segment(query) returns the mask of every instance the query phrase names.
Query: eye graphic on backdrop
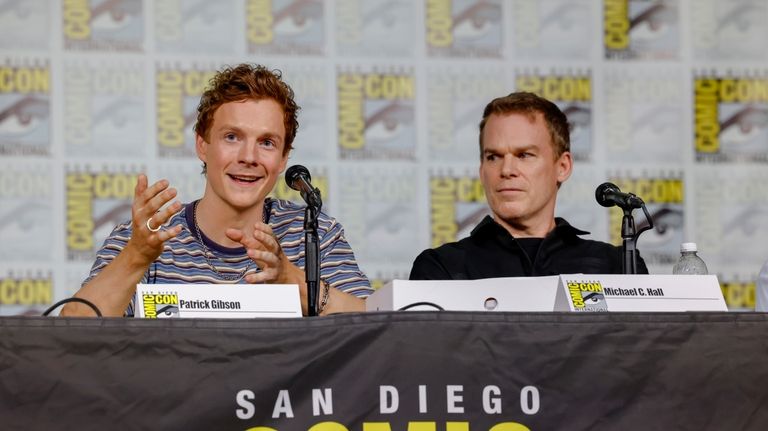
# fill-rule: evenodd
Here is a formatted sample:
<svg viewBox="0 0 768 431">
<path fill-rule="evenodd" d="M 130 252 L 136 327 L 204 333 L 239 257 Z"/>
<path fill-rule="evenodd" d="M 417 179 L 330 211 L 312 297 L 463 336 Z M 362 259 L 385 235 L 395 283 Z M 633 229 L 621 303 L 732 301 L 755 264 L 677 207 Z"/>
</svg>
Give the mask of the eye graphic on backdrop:
<svg viewBox="0 0 768 431">
<path fill-rule="evenodd" d="M 542 31 L 551 31 L 553 30 L 565 33 L 570 31 L 584 22 L 585 9 L 578 5 L 567 3 L 557 8 L 546 16 L 542 18 Z"/>
<path fill-rule="evenodd" d="M 677 242 L 680 238 L 681 233 L 683 229 L 683 214 L 681 210 L 668 208 L 662 208 L 651 212 L 651 216 L 654 222 L 654 227 L 642 237 L 642 242 L 643 246 L 652 247 L 656 247 L 672 241 Z M 636 225 L 639 232 L 648 225 L 647 220 L 644 220 Z"/>
<path fill-rule="evenodd" d="M 49 114 L 48 102 L 33 96 L 22 97 L 19 101 L 0 112 L 0 133 L 17 136 L 26 134 L 35 130 L 41 122 L 48 118 Z"/>
<path fill-rule="evenodd" d="M 575 141 L 581 134 L 585 133 L 585 130 L 589 130 L 591 123 L 591 109 L 582 107 L 577 105 L 569 105 L 561 109 L 566 116 L 571 127 L 571 140 Z"/>
<path fill-rule="evenodd" d="M 142 120 L 141 104 L 127 101 L 122 99 L 114 101 L 95 114 L 93 119 L 94 127 L 112 129 L 116 132 L 122 132 L 125 127 L 135 124 Z"/>
<path fill-rule="evenodd" d="M 36 202 L 24 202 L 4 214 L 0 215 L 0 232 L 6 231 L 6 233 L 10 233 L 16 226 L 18 231 L 27 232 L 34 229 L 39 226 L 43 226 L 48 221 L 51 208 Z"/>
<path fill-rule="evenodd" d="M 388 104 L 368 117 L 365 122 L 365 134 L 367 139 L 375 141 L 386 141 L 395 138 L 403 131 L 404 127 L 412 123 L 414 114 L 413 107 L 395 101 Z"/>
<path fill-rule="evenodd" d="M 362 19 L 364 26 L 378 26 L 386 28 L 390 28 L 395 26 L 400 18 L 399 11 L 408 6 L 407 3 L 399 1 L 393 1 L 391 2 L 386 2 L 367 12 L 365 14 Z"/>
<path fill-rule="evenodd" d="M 752 29 L 759 25 L 762 25 L 762 18 L 765 13 L 765 9 L 754 5 L 745 5 L 736 7 L 729 13 L 720 19 L 717 29 L 717 32 L 726 37 L 742 37 Z"/>
<path fill-rule="evenodd" d="M 107 0 L 92 10 L 91 26 L 95 29 L 113 32 L 129 26 L 133 23 L 134 19 L 133 15 L 137 15 L 141 13 L 141 2 L 131 2 L 119 0 Z"/>
<path fill-rule="evenodd" d="M 183 6 L 182 16 L 183 21 L 192 28 L 199 28 L 213 24 L 223 16 L 220 6 L 217 3 L 206 0 L 202 0 L 192 4 Z"/>
<path fill-rule="evenodd" d="M 748 105 L 724 120 L 720 125 L 720 139 L 724 147 L 736 145 L 747 142 L 752 140 L 768 128 L 768 108 L 760 108 L 750 105 Z"/>
<path fill-rule="evenodd" d="M 4 15 L 10 12 L 12 12 L 18 19 L 25 20 L 34 10 L 27 5 L 23 0 L 10 0 L 3 2 L 0 6 L 0 16 Z"/>
<path fill-rule="evenodd" d="M 275 14 L 274 17 L 274 31 L 279 34 L 289 36 L 295 36 L 305 32 L 312 27 L 315 23 L 322 19 L 323 9 L 321 4 L 313 1 L 296 1 Z"/>
<path fill-rule="evenodd" d="M 660 135 L 680 125 L 679 110 L 669 107 L 652 107 L 635 118 L 632 125 L 634 131 L 645 130 L 650 134 Z"/>
<path fill-rule="evenodd" d="M 674 27 L 677 17 L 675 10 L 662 4 L 658 4 L 650 7 L 645 11 L 631 20 L 629 33 L 632 40 L 652 41 L 660 38 L 666 35 L 669 30 Z"/>
<path fill-rule="evenodd" d="M 475 39 L 483 37 L 490 32 L 493 27 L 497 25 L 501 18 L 501 9 L 498 5 L 488 4 L 484 2 L 480 2 L 468 8 L 454 17 L 454 36 L 458 39 Z"/>
</svg>

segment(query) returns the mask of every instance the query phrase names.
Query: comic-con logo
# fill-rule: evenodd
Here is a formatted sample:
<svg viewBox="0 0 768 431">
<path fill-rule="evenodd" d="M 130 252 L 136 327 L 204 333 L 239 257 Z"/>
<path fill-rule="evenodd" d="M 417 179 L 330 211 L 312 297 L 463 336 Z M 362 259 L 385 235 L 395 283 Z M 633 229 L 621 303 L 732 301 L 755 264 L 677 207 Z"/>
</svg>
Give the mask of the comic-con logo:
<svg viewBox="0 0 768 431">
<path fill-rule="evenodd" d="M 0 278 L 0 306 L 39 306 L 51 304 L 53 297 L 53 288 L 52 273 L 34 273 L 27 271 L 23 274 L 11 272 Z"/>
<path fill-rule="evenodd" d="M 764 70 L 760 77 L 752 76 L 734 76 L 722 77 L 710 75 L 694 77 L 694 137 L 696 157 L 698 161 L 724 162 L 733 161 L 745 161 L 768 162 L 768 96 L 768 79 Z"/>
<path fill-rule="evenodd" d="M 437 247 L 446 243 L 455 241 L 469 235 L 472 229 L 489 213 L 482 184 L 478 178 L 467 176 L 451 176 L 439 174 L 430 178 L 429 188 L 430 192 L 430 207 L 431 247 Z"/>
<path fill-rule="evenodd" d="M 50 72 L 48 62 L 38 65 L 0 65 L 0 155 L 50 155 Z"/>
<path fill-rule="evenodd" d="M 325 40 L 324 31 L 324 2 L 317 0 L 246 0 L 246 39 L 249 53 L 276 54 L 322 55 L 324 51 Z"/>
<path fill-rule="evenodd" d="M 439 160 L 466 161 L 479 159 L 478 138 L 478 124 L 485 105 L 491 100 L 504 92 L 504 75 L 502 71 L 494 70 L 479 71 L 447 70 L 444 66 L 430 71 L 427 84 L 428 100 L 428 132 L 430 156 Z"/>
<path fill-rule="evenodd" d="M 428 54 L 434 56 L 485 57 L 500 57 L 502 50 L 502 2 L 498 0 L 427 0 L 426 9 L 426 38 Z"/>
<path fill-rule="evenodd" d="M 684 185 L 681 172 L 673 178 L 634 177 L 612 178 L 610 181 L 617 185 L 623 192 L 632 193 L 642 198 L 645 202 L 654 224 L 653 229 L 642 234 L 642 248 L 644 261 L 650 265 L 658 265 L 671 266 L 679 256 L 679 244 L 683 242 L 684 226 Z M 614 245 L 619 245 L 623 242 L 621 237 L 623 214 L 622 210 L 616 207 L 610 210 L 609 234 L 611 241 Z M 636 216 L 637 223 L 636 227 L 638 231 L 649 225 L 644 215 Z"/>
<path fill-rule="evenodd" d="M 66 108 L 64 112 L 64 135 L 68 154 L 82 156 L 107 156 L 117 154 L 136 153 L 136 143 L 143 141 L 144 119 L 144 107 L 143 94 L 144 84 L 142 67 L 138 64 L 106 64 L 102 61 L 98 66 L 91 64 L 69 64 L 65 67 L 64 78 L 64 99 Z"/>
<path fill-rule="evenodd" d="M 575 160 L 587 160 L 591 159 L 592 141 L 592 95 L 591 76 L 589 72 L 561 74 L 557 73 L 545 74 L 523 71 L 516 76 L 516 90 L 535 93 L 555 103 L 565 114 L 571 127 L 570 137 L 571 141 L 571 152 Z"/>
<path fill-rule="evenodd" d="M 339 72 L 337 77 L 338 117 L 338 139 L 342 158 L 351 159 L 415 159 L 415 109 L 414 105 L 415 89 L 415 81 L 412 71 L 408 72 L 378 73 Z"/>
<path fill-rule="evenodd" d="M 117 172 L 100 172 L 96 173 L 84 172 L 76 169 L 66 173 L 66 246 L 69 260 L 91 260 L 95 249 L 104 240 L 117 224 L 130 220 L 131 212 L 131 206 L 138 174 Z"/>
<path fill-rule="evenodd" d="M 49 243 L 54 234 L 56 224 L 51 221 L 54 213 L 53 182 L 51 163 L 15 164 L 0 167 L 0 239 L 0 261 L 11 262 L 50 260 L 55 249 Z"/>
<path fill-rule="evenodd" d="M 720 287 L 729 310 L 754 310 L 756 303 L 756 283 L 754 280 L 750 281 L 740 281 L 734 277 L 720 277 Z"/>
<path fill-rule="evenodd" d="M 178 294 L 175 292 L 148 292 L 146 293 L 142 293 L 142 309 L 145 318 L 153 319 L 160 318 L 174 318 L 179 317 L 179 303 Z"/>
<path fill-rule="evenodd" d="M 115 0 L 103 1 L 98 3 L 87 0 L 64 0 L 62 13 L 64 42 L 66 49 L 96 50 L 139 51 L 143 48 L 144 27 L 142 6 L 143 2 L 135 0 Z"/>
<path fill-rule="evenodd" d="M 695 7 L 689 8 L 688 12 L 691 31 L 690 41 L 693 48 L 694 58 L 720 61 L 724 59 L 737 59 L 743 61 L 765 60 L 768 53 L 765 49 L 765 40 L 768 40 L 768 30 L 764 24 L 768 13 L 768 4 L 761 0 L 724 1 L 720 0 L 696 0 Z"/>
<path fill-rule="evenodd" d="M 155 46 L 156 51 L 171 54 L 187 53 L 197 55 L 204 53 L 214 55 L 230 54 L 234 53 L 236 44 L 236 32 L 232 31 L 232 23 L 237 21 L 234 1 L 214 1 L 192 2 L 176 0 L 155 0 L 151 2 L 153 6 Z"/>
<path fill-rule="evenodd" d="M 300 203 L 304 202 L 299 191 L 290 188 L 284 180 L 284 175 L 281 175 L 271 192 L 269 196 L 273 198 Z M 318 175 L 316 170 L 312 170 L 317 174 L 312 174 L 312 185 L 320 190 L 321 198 L 327 198 L 329 195 L 329 183 L 327 173 L 321 171 Z"/>
<path fill-rule="evenodd" d="M 394 263 L 410 264 L 409 258 L 402 251 L 402 244 L 411 244 L 417 235 L 417 230 L 412 220 L 416 218 L 415 209 L 415 171 L 404 167 L 400 169 L 350 169 L 342 173 L 339 184 L 340 202 L 339 213 L 344 215 L 343 221 L 346 236 L 355 248 L 355 254 L 361 258 L 380 263 Z"/>
<path fill-rule="evenodd" d="M 650 1 L 646 0 L 603 0 L 604 42 L 606 58 L 652 58 L 661 59 L 677 57 L 679 42 L 679 20 L 676 2 L 661 0 Z"/>
<path fill-rule="evenodd" d="M 566 284 L 573 306 L 576 311 L 596 311 L 606 309 L 605 304 L 605 296 L 601 282 L 585 282 L 567 281 Z"/>
<path fill-rule="evenodd" d="M 208 83 L 216 72 L 210 68 L 203 68 L 183 69 L 176 67 L 159 67 L 155 75 L 156 87 L 157 126 L 156 133 L 160 157 L 190 157 L 195 155 L 195 142 L 192 128 L 197 118 L 197 104 Z"/>
</svg>

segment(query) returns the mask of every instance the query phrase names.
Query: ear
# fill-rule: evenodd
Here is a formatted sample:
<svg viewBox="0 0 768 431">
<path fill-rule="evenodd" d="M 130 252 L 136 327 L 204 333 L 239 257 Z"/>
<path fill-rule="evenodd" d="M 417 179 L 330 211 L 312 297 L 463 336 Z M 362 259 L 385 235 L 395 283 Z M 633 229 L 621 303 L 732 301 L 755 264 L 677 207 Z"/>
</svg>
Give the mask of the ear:
<svg viewBox="0 0 768 431">
<path fill-rule="evenodd" d="M 573 164 L 572 156 L 570 152 L 564 152 L 558 159 L 556 162 L 557 176 L 557 182 L 560 184 L 566 181 L 570 176 L 572 172 Z"/>
<path fill-rule="evenodd" d="M 196 133 L 195 138 L 195 147 L 197 155 L 200 161 L 207 164 L 207 154 L 208 144 L 203 137 Z"/>
</svg>

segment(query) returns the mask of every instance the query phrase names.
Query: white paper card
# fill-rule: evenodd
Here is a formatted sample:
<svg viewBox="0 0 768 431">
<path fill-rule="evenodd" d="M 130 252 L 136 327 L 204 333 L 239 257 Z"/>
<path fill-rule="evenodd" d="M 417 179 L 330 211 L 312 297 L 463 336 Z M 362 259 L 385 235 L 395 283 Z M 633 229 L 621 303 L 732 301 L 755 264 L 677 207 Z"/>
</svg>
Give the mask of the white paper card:
<svg viewBox="0 0 768 431">
<path fill-rule="evenodd" d="M 576 274 L 572 275 L 561 275 L 555 306 L 556 311 L 596 312 L 603 311 L 623 312 L 718 311 L 728 311 L 717 277 L 712 275 L 597 275 Z"/>
<path fill-rule="evenodd" d="M 236 284 L 137 284 L 135 317 L 146 318 L 279 318 L 302 317 L 298 285 L 292 284 L 266 284 L 258 285 Z"/>
</svg>

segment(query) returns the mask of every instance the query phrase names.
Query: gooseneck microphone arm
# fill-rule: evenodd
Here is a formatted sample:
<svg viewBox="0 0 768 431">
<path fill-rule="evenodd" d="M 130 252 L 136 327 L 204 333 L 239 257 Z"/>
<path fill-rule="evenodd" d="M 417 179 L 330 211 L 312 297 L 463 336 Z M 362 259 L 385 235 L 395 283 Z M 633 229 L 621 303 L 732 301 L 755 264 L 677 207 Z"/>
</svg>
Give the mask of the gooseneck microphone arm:
<svg viewBox="0 0 768 431">
<path fill-rule="evenodd" d="M 308 316 L 317 316 L 317 300 L 320 283 L 320 272 L 318 226 L 318 216 L 322 207 L 321 191 L 311 185 L 311 177 L 306 167 L 299 165 L 293 165 L 286 171 L 285 180 L 288 186 L 295 190 L 299 191 L 302 197 L 307 204 L 304 220 L 305 248 L 305 277 L 307 288 L 307 308 Z"/>
<path fill-rule="evenodd" d="M 653 220 L 647 209 L 643 200 L 632 193 L 624 193 L 614 184 L 607 182 L 597 187 L 595 195 L 598 203 L 605 207 L 619 206 L 624 213 L 622 221 L 621 233 L 622 241 L 622 272 L 625 274 L 637 274 L 637 240 L 640 234 L 652 228 L 653 226 Z M 636 208 L 641 208 L 649 224 L 636 233 L 635 222 L 631 212 Z"/>
</svg>

